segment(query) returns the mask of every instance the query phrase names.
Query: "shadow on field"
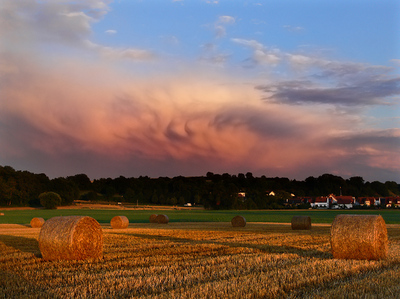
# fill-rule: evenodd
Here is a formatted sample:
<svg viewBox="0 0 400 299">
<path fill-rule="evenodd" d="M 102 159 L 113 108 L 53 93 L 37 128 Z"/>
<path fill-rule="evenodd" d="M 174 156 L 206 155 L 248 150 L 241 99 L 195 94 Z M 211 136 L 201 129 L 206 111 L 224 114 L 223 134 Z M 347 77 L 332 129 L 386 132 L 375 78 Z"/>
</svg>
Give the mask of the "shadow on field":
<svg viewBox="0 0 400 299">
<path fill-rule="evenodd" d="M 282 254 L 289 253 L 296 254 L 302 257 L 312 257 L 322 259 L 332 259 L 331 253 L 322 252 L 318 250 L 308 250 L 302 249 L 292 246 L 288 246 L 266 245 L 267 244 L 260 245 L 244 243 L 236 242 L 224 242 L 212 240 L 197 240 L 182 238 L 162 236 L 149 235 L 145 234 L 129 234 L 130 236 L 134 236 L 140 238 L 154 240 L 162 240 L 182 243 L 195 244 L 214 244 L 232 247 L 235 248 L 244 248 L 255 249 L 267 253 Z"/>
<path fill-rule="evenodd" d="M 21 250 L 20 251 L 34 254 L 37 257 L 41 257 L 41 255 L 38 242 L 36 239 L 32 238 L 27 238 L 18 236 L 4 235 L 0 235 L 0 242 L 4 243 L 7 246 L 12 247 L 17 250 Z"/>
</svg>

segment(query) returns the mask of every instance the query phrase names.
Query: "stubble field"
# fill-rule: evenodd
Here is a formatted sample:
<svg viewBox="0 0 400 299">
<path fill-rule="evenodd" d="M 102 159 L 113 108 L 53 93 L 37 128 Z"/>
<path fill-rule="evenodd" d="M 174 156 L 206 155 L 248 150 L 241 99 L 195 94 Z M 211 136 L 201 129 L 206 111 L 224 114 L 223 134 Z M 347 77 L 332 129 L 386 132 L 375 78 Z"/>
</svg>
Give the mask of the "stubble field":
<svg viewBox="0 0 400 299">
<path fill-rule="evenodd" d="M 41 259 L 37 240 L 41 229 L 15 224 L 0 224 L 0 298 L 227 298 L 399 298 L 400 286 L 398 282 L 400 270 L 400 224 L 387 224 L 389 236 L 389 257 L 381 261 L 336 260 L 331 257 L 329 240 L 330 224 L 314 224 L 311 231 L 292 231 L 290 224 L 250 223 L 244 228 L 234 228 L 227 222 L 209 223 L 184 223 L 154 224 L 130 224 L 127 229 L 114 230 L 108 224 L 102 224 L 104 239 L 104 256 L 102 260 L 80 261 L 45 261 Z"/>
</svg>

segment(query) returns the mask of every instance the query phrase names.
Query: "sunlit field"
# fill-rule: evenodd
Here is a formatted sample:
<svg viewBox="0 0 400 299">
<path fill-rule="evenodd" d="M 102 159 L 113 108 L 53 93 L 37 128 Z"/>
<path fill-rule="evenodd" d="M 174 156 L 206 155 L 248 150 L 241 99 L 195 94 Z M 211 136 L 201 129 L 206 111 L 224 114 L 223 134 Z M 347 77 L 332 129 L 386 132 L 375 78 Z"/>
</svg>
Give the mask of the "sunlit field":
<svg viewBox="0 0 400 299">
<path fill-rule="evenodd" d="M 37 243 L 40 228 L 31 228 L 25 225 L 0 224 L 0 298 L 212 298 L 398 298 L 400 291 L 398 280 L 400 269 L 400 224 L 388 224 L 389 242 L 389 257 L 384 261 L 337 260 L 332 258 L 329 240 L 330 224 L 314 224 L 310 231 L 293 231 L 289 224 L 250 223 L 244 228 L 233 228 L 229 222 L 176 222 L 165 225 L 157 224 L 130 224 L 127 229 L 115 230 L 107 224 L 102 224 L 104 237 L 104 256 L 102 260 L 80 261 L 42 261 Z"/>
</svg>

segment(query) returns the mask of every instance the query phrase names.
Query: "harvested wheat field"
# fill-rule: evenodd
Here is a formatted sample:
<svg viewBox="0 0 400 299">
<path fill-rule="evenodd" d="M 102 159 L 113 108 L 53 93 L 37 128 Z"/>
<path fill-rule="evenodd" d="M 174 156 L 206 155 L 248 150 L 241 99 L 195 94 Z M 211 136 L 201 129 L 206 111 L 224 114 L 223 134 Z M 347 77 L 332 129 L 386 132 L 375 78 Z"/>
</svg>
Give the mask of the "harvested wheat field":
<svg viewBox="0 0 400 299">
<path fill-rule="evenodd" d="M 397 298 L 400 291 L 398 276 L 400 272 L 400 225 L 387 225 L 389 240 L 388 257 L 384 260 L 347 260 L 333 259 L 330 249 L 330 225 L 313 224 L 313 229 L 304 231 L 293 231 L 290 224 L 248 223 L 245 228 L 233 228 L 229 222 L 217 223 L 171 223 L 167 226 L 155 226 L 151 224 L 132 224 L 125 230 L 113 230 L 110 225 L 103 225 L 104 249 L 103 258 L 99 260 L 67 261 L 46 261 L 41 258 L 38 243 L 40 229 L 19 225 L 0 225 L 0 298 L 187 298 L 342 298 L 345 293 L 347 298 Z"/>
</svg>

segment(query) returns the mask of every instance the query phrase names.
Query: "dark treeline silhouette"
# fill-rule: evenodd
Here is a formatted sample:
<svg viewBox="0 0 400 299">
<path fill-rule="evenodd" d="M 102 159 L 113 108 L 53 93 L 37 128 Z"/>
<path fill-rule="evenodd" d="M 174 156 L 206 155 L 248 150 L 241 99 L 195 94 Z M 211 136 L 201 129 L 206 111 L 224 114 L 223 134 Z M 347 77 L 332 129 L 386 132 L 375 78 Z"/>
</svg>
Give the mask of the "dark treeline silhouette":
<svg viewBox="0 0 400 299">
<path fill-rule="evenodd" d="M 294 195 L 300 197 L 314 197 L 335 194 L 350 195 L 356 197 L 380 197 L 395 196 L 400 194 L 400 185 L 394 181 L 378 182 L 380 181 L 367 182 L 361 177 L 353 177 L 346 179 L 330 174 L 324 174 L 318 177 L 309 177 L 303 181 L 291 180 L 287 178 L 271 177 L 254 177 L 252 173 L 233 175 L 226 173 L 222 174 L 216 174 L 209 172 L 205 176 L 189 177 L 178 176 L 173 178 L 164 177 L 154 178 L 143 176 L 136 178 L 128 178 L 121 176 L 117 178 L 103 178 L 92 181 L 84 174 L 50 179 L 44 174 L 36 174 L 25 171 L 17 171 L 9 166 L 0 166 L 0 206 L 41 206 L 38 198 L 41 193 L 50 191 L 58 193 L 62 199 L 62 205 L 70 205 L 76 200 L 125 202 L 135 204 L 178 205 L 189 203 L 193 205 L 201 205 L 208 209 L 268 209 L 283 208 L 285 200 Z"/>
</svg>

